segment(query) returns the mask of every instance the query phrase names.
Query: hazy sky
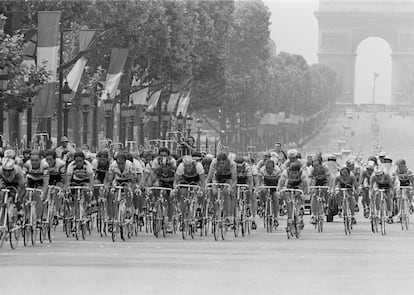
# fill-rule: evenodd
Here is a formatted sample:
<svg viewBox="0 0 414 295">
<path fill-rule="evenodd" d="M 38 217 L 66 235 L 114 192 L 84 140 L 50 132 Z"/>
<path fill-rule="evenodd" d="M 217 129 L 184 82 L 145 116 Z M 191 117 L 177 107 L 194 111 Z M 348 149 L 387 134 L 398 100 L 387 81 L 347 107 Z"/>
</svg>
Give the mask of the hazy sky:
<svg viewBox="0 0 414 295">
<path fill-rule="evenodd" d="M 318 23 L 313 13 L 318 10 L 319 0 L 263 0 L 272 14 L 271 19 L 271 38 L 275 41 L 278 52 L 283 51 L 303 55 L 310 65 L 317 62 L 318 40 Z M 377 83 L 375 99 L 378 103 L 390 103 L 391 67 L 391 60 L 390 55 L 391 51 L 388 44 L 384 40 L 377 38 L 366 38 L 360 45 L 357 50 L 356 79 L 356 102 L 370 102 L 372 99 L 373 77 L 373 72 L 378 72 L 379 76 Z"/>
</svg>

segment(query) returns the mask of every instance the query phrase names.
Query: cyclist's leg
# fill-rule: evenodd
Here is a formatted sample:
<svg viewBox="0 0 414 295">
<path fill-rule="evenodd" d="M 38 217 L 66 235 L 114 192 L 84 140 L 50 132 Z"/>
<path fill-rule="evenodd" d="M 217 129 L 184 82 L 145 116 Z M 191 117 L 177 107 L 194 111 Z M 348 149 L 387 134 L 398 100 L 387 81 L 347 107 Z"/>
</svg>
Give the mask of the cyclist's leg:
<svg viewBox="0 0 414 295">
<path fill-rule="evenodd" d="M 275 223 L 278 224 L 278 220 L 279 210 L 279 198 L 277 193 L 275 192 L 277 191 L 273 191 L 271 192 L 272 196 L 273 208 L 273 213 L 272 211 L 275 221 Z"/>
<path fill-rule="evenodd" d="M 315 222 L 315 218 L 318 211 L 319 211 L 317 199 L 317 195 L 315 191 L 314 190 L 311 194 L 311 223 L 313 223 Z"/>
<path fill-rule="evenodd" d="M 183 220 L 184 219 L 188 218 L 187 213 L 188 213 L 186 207 L 185 199 L 186 199 L 188 194 L 188 190 L 183 188 L 180 188 L 178 191 L 178 200 L 179 206 L 182 216 Z"/>
<path fill-rule="evenodd" d="M 365 212 L 369 212 L 369 206 L 370 202 L 369 199 L 369 190 L 365 188 L 363 189 L 362 190 L 362 204 Z"/>
<path fill-rule="evenodd" d="M 388 217 L 392 218 L 393 214 L 392 209 L 392 195 L 390 189 L 389 189 L 385 191 L 385 196 L 386 212 Z"/>
<path fill-rule="evenodd" d="M 234 213 L 234 207 L 232 211 L 232 204 L 231 191 L 226 189 L 222 191 L 223 202 L 223 211 L 224 217 L 231 220 L 232 214 L 233 211 Z"/>
</svg>

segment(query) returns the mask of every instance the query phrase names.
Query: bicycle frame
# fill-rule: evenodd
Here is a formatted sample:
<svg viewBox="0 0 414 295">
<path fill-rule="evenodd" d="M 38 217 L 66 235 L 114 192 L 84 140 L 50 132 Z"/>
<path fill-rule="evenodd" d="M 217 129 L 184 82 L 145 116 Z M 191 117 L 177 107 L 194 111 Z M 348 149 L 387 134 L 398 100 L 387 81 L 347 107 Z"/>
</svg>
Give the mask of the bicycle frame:
<svg viewBox="0 0 414 295">
<path fill-rule="evenodd" d="M 348 198 L 354 196 L 352 196 L 353 192 L 353 189 L 347 188 L 340 188 L 340 191 L 342 195 L 342 211 L 345 229 L 345 233 L 348 235 L 351 234 L 352 226 L 351 212 Z M 348 195 L 349 192 L 351 192 L 351 196 Z"/>
<path fill-rule="evenodd" d="M 201 187 L 197 185 L 178 184 L 176 187 L 176 190 L 184 189 L 187 190 L 187 196 L 182 200 L 185 204 L 185 212 L 181 212 L 182 216 L 182 234 L 184 240 L 188 230 L 193 239 L 194 235 L 196 222 L 196 210 L 195 210 L 197 202 L 196 195 L 201 192 Z"/>
<path fill-rule="evenodd" d="M 309 186 L 309 191 L 315 190 L 316 192 L 316 199 L 318 211 L 317 214 L 317 219 L 315 225 L 315 227 L 317 227 L 319 232 L 323 232 L 323 221 L 325 214 L 325 207 L 326 201 L 324 197 L 322 195 L 323 191 L 327 191 L 328 192 L 330 188 L 329 186 Z"/>
<path fill-rule="evenodd" d="M 274 206 L 273 201 L 272 194 L 271 190 L 275 190 L 275 193 L 279 187 L 275 186 L 261 186 L 257 189 L 262 190 L 266 190 L 266 196 L 264 210 L 265 210 L 263 215 L 264 219 L 264 225 L 268 233 L 273 231 L 273 226 L 276 216 L 273 216 Z"/>
<path fill-rule="evenodd" d="M 85 239 L 86 223 L 90 221 L 88 220 L 90 219 L 86 218 L 86 213 L 84 207 L 85 203 L 85 199 L 82 192 L 88 192 L 90 191 L 89 187 L 83 186 L 72 186 L 67 188 L 67 192 L 75 191 L 75 197 L 72 196 L 74 212 L 73 216 L 72 221 L 75 226 L 75 228 L 71 230 L 75 233 L 76 240 L 77 239 L 78 239 L 77 229 L 81 230 L 82 238 L 83 239 Z M 79 212 L 75 211 L 79 209 Z M 79 216 L 77 216 L 77 213 L 79 213 Z M 79 226 L 78 228 L 78 224 L 79 222 Z"/>
<path fill-rule="evenodd" d="M 223 212 L 224 200 L 222 196 L 222 193 L 227 190 L 230 194 L 231 187 L 229 184 L 225 183 L 210 183 L 206 185 L 206 190 L 217 188 L 217 197 L 215 201 L 213 221 L 213 228 L 215 240 L 217 241 L 218 239 L 219 230 L 221 231 L 221 235 L 223 241 L 224 239 L 225 233 L 227 230 L 223 224 Z"/>
<path fill-rule="evenodd" d="M 173 190 L 173 189 L 169 188 L 159 187 L 151 187 L 147 189 L 147 190 L 155 196 L 154 191 L 158 191 L 160 192 L 154 203 L 155 203 L 154 208 L 155 209 L 153 213 L 155 218 L 153 218 L 154 226 L 153 231 L 155 236 L 158 237 L 159 235 L 159 231 L 162 230 L 163 232 L 163 237 L 166 237 L 165 213 L 164 207 L 166 202 L 164 195 L 167 193 L 171 194 Z"/>
<path fill-rule="evenodd" d="M 293 236 L 293 234 L 298 238 L 300 237 L 301 227 L 301 225 L 299 225 L 299 212 L 298 214 L 299 208 L 299 203 L 298 198 L 299 196 L 303 196 L 303 191 L 298 189 L 288 189 L 287 188 L 280 190 L 280 195 L 287 193 L 288 197 L 286 201 L 288 210 L 287 225 L 286 230 L 288 238 L 290 239 L 290 236 Z M 288 212 L 291 210 L 289 210 L 290 206 L 289 207 L 290 204 L 292 208 L 292 212 Z"/>
<path fill-rule="evenodd" d="M 407 230 L 408 230 L 409 220 L 409 207 L 410 201 L 407 195 L 411 193 L 413 189 L 411 186 L 401 186 L 397 189 L 401 192 L 400 193 L 401 198 L 399 204 L 399 212 L 402 230 L 406 229 Z"/>
</svg>

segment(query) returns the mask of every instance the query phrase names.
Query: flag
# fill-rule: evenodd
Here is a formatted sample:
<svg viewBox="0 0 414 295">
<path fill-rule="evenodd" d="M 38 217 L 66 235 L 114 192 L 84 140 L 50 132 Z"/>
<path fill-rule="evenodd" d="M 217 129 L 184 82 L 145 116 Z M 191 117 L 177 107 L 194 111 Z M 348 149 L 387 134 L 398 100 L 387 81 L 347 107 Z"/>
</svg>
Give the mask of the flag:
<svg viewBox="0 0 414 295">
<path fill-rule="evenodd" d="M 67 76 L 68 86 L 73 90 L 72 96 L 72 100 L 75 95 L 78 89 L 84 69 L 86 65 L 87 61 L 86 57 L 82 57 L 77 60 L 75 64 Z M 81 30 L 79 33 L 79 51 L 81 52 L 87 49 L 96 31 L 91 31 Z"/>
<path fill-rule="evenodd" d="M 176 113 L 178 116 L 180 112 L 183 115 L 185 115 L 187 111 L 190 101 L 190 90 L 186 96 L 182 96 L 179 101 L 177 111 Z"/>
<path fill-rule="evenodd" d="M 113 48 L 112 51 L 107 75 L 105 83 L 105 88 L 108 92 L 111 99 L 115 98 L 118 87 L 121 77 L 123 68 L 125 64 L 128 54 L 128 49 Z"/>
<path fill-rule="evenodd" d="M 175 110 L 179 101 L 180 97 L 180 93 L 175 93 L 171 94 L 168 102 L 167 109 L 169 112 L 173 113 Z"/>
<path fill-rule="evenodd" d="M 59 23 L 61 15 L 61 11 L 38 11 L 38 29 L 37 52 L 37 67 L 45 67 L 45 70 L 49 73 L 48 82 L 43 85 L 43 86 L 34 102 L 34 116 L 38 118 L 48 118 L 52 117 L 53 113 L 57 82 L 57 72 L 58 54 L 59 50 L 58 46 L 59 40 Z"/>
<path fill-rule="evenodd" d="M 135 105 L 147 105 L 147 99 L 149 88 L 150 87 L 145 87 L 145 88 L 138 90 L 140 91 L 135 92 L 130 95 L 130 101 Z M 132 88 L 133 88 L 140 85 L 140 79 L 138 79 L 134 78 L 131 84 Z"/>
<path fill-rule="evenodd" d="M 161 94 L 161 90 L 152 94 L 148 102 L 148 105 L 147 112 L 149 112 L 153 111 L 156 107 L 158 103 L 159 98 Z"/>
</svg>

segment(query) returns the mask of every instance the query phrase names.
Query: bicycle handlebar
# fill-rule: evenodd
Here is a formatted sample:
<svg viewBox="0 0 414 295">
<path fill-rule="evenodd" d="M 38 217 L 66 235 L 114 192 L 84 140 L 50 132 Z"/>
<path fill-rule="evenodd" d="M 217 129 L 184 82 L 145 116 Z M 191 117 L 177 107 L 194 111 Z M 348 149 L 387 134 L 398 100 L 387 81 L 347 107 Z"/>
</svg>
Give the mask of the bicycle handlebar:
<svg viewBox="0 0 414 295">
<path fill-rule="evenodd" d="M 167 191 L 171 192 L 174 190 L 170 188 L 160 187 L 150 187 L 146 189 L 150 191 L 155 190 Z"/>
<path fill-rule="evenodd" d="M 26 191 L 33 192 L 37 192 L 41 193 L 44 191 L 42 189 L 34 188 L 26 188 Z"/>
<path fill-rule="evenodd" d="M 71 186 L 66 189 L 68 190 L 88 190 L 89 192 L 90 188 L 89 187 L 83 186 Z"/>
<path fill-rule="evenodd" d="M 226 188 L 230 189 L 231 187 L 231 185 L 226 183 L 209 183 L 207 184 L 206 185 L 206 189 L 215 187 L 215 186 L 219 188 Z"/>
<path fill-rule="evenodd" d="M 309 186 L 309 190 L 316 189 L 316 190 L 321 189 L 328 189 L 329 191 L 330 187 L 328 186 Z"/>
<path fill-rule="evenodd" d="M 181 187 L 182 188 L 192 189 L 197 190 L 201 190 L 201 187 L 199 185 L 195 185 L 181 184 L 177 184 L 176 187 L 177 189 Z"/>
<path fill-rule="evenodd" d="M 293 193 L 299 193 L 303 195 L 304 194 L 302 190 L 296 189 L 290 189 L 286 188 L 281 190 L 280 189 L 280 193 L 290 192 Z"/>
</svg>

